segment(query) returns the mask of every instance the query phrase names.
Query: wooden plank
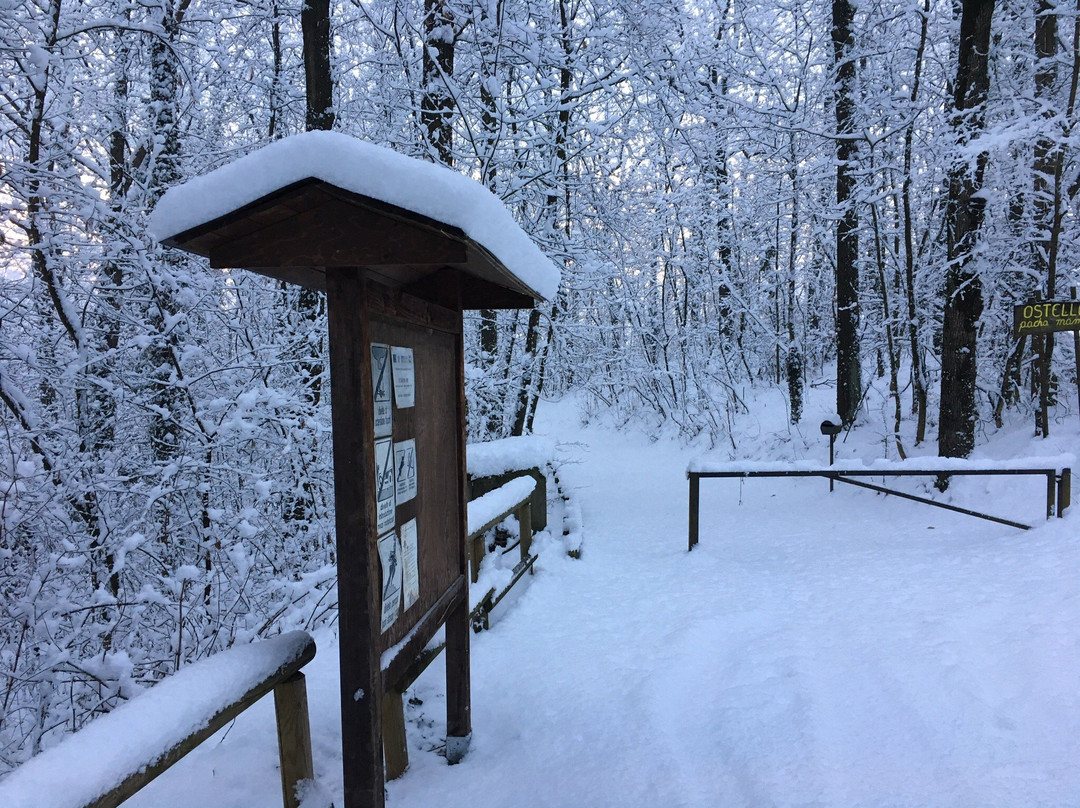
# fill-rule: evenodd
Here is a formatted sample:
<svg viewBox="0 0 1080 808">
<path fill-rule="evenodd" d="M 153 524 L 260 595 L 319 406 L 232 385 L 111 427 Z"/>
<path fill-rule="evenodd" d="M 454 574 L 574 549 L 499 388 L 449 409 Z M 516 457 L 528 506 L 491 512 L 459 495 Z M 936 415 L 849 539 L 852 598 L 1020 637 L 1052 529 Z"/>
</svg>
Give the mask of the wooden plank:
<svg viewBox="0 0 1080 808">
<path fill-rule="evenodd" d="M 470 614 L 470 620 L 474 633 L 489 629 L 491 616 L 494 611 L 504 600 L 515 586 L 527 573 L 531 575 L 534 571 L 533 567 L 538 557 L 537 555 L 530 555 L 515 565 L 510 582 L 502 591 L 497 593 L 495 588 L 491 588 L 472 610 Z"/>
<path fill-rule="evenodd" d="M 468 244 L 469 255 L 468 264 L 468 271 L 472 276 L 488 282 L 493 286 L 499 289 L 516 292 L 522 296 L 535 300 L 542 300 L 541 296 L 533 290 L 507 268 L 482 245 L 469 239 Z"/>
<path fill-rule="evenodd" d="M 490 628 L 488 616 L 489 616 L 496 593 L 496 589 L 492 587 L 470 612 L 470 621 L 473 631 L 477 633 Z"/>
<path fill-rule="evenodd" d="M 378 643 L 381 631 L 380 566 L 377 549 L 374 468 L 374 436 L 369 323 L 361 270 L 339 270 L 327 276 L 327 302 L 329 329 L 338 578 L 344 808 L 384 808 L 384 772 L 381 731 L 382 699 L 383 694 Z"/>
<path fill-rule="evenodd" d="M 285 267 L 287 268 L 247 266 L 246 269 L 282 282 L 296 284 L 313 290 L 325 292 L 326 288 L 325 279 L 325 272 L 319 267 Z"/>
<path fill-rule="evenodd" d="M 462 272 L 457 269 L 449 267 L 442 267 L 422 278 L 418 278 L 402 288 L 402 292 L 411 296 L 457 312 L 462 311 L 462 286 L 466 279 Z"/>
<path fill-rule="evenodd" d="M 320 180 L 309 178 L 280 189 L 218 218 L 163 240 L 165 246 L 182 249 L 208 258 L 216 247 L 226 244 L 234 238 L 247 236 L 286 222 L 303 210 L 321 206 L 329 201 L 327 196 L 319 191 Z"/>
<path fill-rule="evenodd" d="M 314 778 L 306 684 L 305 676 L 300 671 L 274 687 L 274 696 L 280 770 L 284 808 L 300 808 L 300 799 L 297 793 L 297 786 L 300 782 Z"/>
<path fill-rule="evenodd" d="M 501 523 L 510 515 L 514 515 L 527 504 L 531 508 L 532 495 L 529 496 L 512 504 L 508 508 L 491 518 L 478 529 L 470 533 L 469 538 L 474 539 L 483 537 L 487 532 Z"/>
<path fill-rule="evenodd" d="M 393 780 L 403 775 L 407 769 L 409 762 L 402 693 L 395 689 L 391 689 L 384 694 L 382 723 L 386 776 L 387 780 Z"/>
<path fill-rule="evenodd" d="M 445 649 L 445 640 L 434 647 L 425 647 L 407 668 L 394 687 L 403 694 L 423 672 Z"/>
<path fill-rule="evenodd" d="M 413 629 L 407 640 L 396 652 L 382 671 L 382 683 L 384 691 L 403 690 L 408 686 L 401 684 L 408 670 L 447 619 L 447 615 L 462 602 L 467 602 L 467 588 L 464 576 L 459 576 L 452 586 L 448 588 L 424 617 Z"/>
<path fill-rule="evenodd" d="M 513 588 L 527 573 L 531 575 L 534 571 L 534 565 L 539 556 L 535 555 L 530 555 L 523 558 L 514 568 L 511 580 L 504 589 L 489 601 L 488 613 L 490 614 L 507 596 Z"/>
<path fill-rule="evenodd" d="M 209 255 L 214 266 L 242 267 L 247 266 L 320 266 L 328 269 L 400 264 L 463 265 L 468 257 L 465 242 L 442 231 L 385 215 L 366 204 L 333 202 L 317 207 L 309 207 L 292 215 L 287 221 L 271 221 L 265 228 L 232 236 L 228 242 L 217 244 Z"/>
<path fill-rule="evenodd" d="M 461 334 L 463 328 L 460 310 L 430 302 L 400 290 L 396 290 L 369 279 L 365 285 L 365 294 L 369 304 L 369 310 L 373 318 L 438 330 L 455 336 Z"/>
<path fill-rule="evenodd" d="M 461 296 L 461 308 L 474 310 L 487 308 L 508 310 L 513 309 L 532 309 L 536 303 L 531 293 L 525 293 L 515 290 L 502 288 L 495 283 L 470 276 L 463 277 Z"/>
</svg>

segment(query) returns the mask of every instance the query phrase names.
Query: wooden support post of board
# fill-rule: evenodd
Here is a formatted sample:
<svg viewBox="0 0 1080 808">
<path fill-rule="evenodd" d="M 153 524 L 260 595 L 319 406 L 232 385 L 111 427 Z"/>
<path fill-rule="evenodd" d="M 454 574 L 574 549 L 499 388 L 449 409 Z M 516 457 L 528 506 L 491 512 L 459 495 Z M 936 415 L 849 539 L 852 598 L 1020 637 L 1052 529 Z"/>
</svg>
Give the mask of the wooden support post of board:
<svg viewBox="0 0 1080 808">
<path fill-rule="evenodd" d="M 469 598 L 466 584 L 463 595 L 447 616 L 445 624 L 445 658 L 447 711 L 446 734 L 446 756 L 449 764 L 457 764 L 468 751 L 472 736 L 471 717 L 470 644 L 471 640 Z M 455 369 L 458 381 L 457 414 L 458 428 L 456 432 L 459 477 L 458 500 L 461 505 L 456 527 L 459 539 L 456 536 L 458 570 L 464 575 L 468 565 L 466 540 L 468 535 L 467 503 L 468 499 L 468 478 L 466 466 L 466 416 L 464 339 L 463 332 L 457 337 Z"/>
<path fill-rule="evenodd" d="M 304 673 L 297 672 L 274 688 L 274 696 L 283 800 L 284 808 L 299 808 L 300 799 L 297 793 L 297 786 L 301 781 L 310 780 L 314 777 L 306 686 Z"/>
<path fill-rule="evenodd" d="M 1057 515 L 1059 518 L 1063 517 L 1065 511 L 1071 504 L 1071 468 L 1063 468 L 1058 480 Z"/>
<path fill-rule="evenodd" d="M 446 735 L 446 756 L 449 764 L 459 763 L 466 753 L 471 742 L 471 702 L 469 668 L 470 646 L 470 617 L 467 599 L 462 599 L 448 616 L 445 629 L 446 649 L 447 726 Z"/>
<path fill-rule="evenodd" d="M 531 506 L 531 498 L 525 500 L 521 507 L 516 510 L 515 515 L 518 521 L 520 552 L 521 560 L 525 561 L 531 553 L 532 529 Z"/>
<path fill-rule="evenodd" d="M 340 668 L 342 720 L 342 759 L 345 808 L 381 808 L 385 805 L 384 770 L 381 730 L 382 700 L 381 658 L 375 641 L 380 637 L 380 563 L 374 539 L 374 443 L 372 417 L 374 411 L 369 343 L 370 317 L 360 271 L 342 268 L 326 273 L 331 388 L 338 569 Z"/>
<path fill-rule="evenodd" d="M 692 472 L 688 472 L 689 483 L 688 550 L 692 550 L 698 544 L 699 520 L 699 502 L 700 480 L 699 476 Z"/>
<path fill-rule="evenodd" d="M 382 725 L 386 776 L 387 780 L 393 780 L 404 774 L 409 764 L 404 711 L 403 694 L 395 688 L 391 688 L 388 692 L 384 694 Z"/>
<path fill-rule="evenodd" d="M 1047 488 L 1046 511 L 1046 518 L 1051 519 L 1054 515 L 1055 509 L 1057 482 L 1057 474 L 1053 471 L 1047 472 Z"/>
</svg>

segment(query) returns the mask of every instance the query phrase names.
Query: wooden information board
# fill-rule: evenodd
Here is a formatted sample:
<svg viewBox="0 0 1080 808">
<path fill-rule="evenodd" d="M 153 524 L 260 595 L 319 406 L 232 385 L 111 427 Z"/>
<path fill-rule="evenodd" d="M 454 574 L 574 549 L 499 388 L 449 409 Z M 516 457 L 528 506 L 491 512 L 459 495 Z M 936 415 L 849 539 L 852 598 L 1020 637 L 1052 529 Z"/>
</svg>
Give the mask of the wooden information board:
<svg viewBox="0 0 1080 808">
<path fill-rule="evenodd" d="M 327 273 L 327 306 L 329 323 L 339 578 L 343 752 L 347 788 L 360 793 L 354 801 L 361 806 L 382 806 L 384 774 L 382 740 L 383 700 L 441 626 L 446 626 L 447 728 L 448 760 L 463 755 L 471 736 L 464 454 L 464 368 L 461 313 L 369 279 L 358 269 Z M 415 599 L 406 606 L 406 557 L 417 574 L 408 587 Z M 399 379 L 394 379 L 393 354 L 399 355 Z M 399 504 L 397 478 L 400 470 L 404 483 Z M 380 407 L 389 392 L 390 408 Z"/>
<path fill-rule="evenodd" d="M 162 243 L 207 257 L 212 267 L 243 268 L 326 293 L 334 461 L 344 808 L 382 808 L 385 800 L 383 736 L 384 698 L 400 698 L 399 684 L 441 626 L 446 628 L 446 756 L 452 764 L 464 755 L 471 739 L 466 501 L 463 310 L 467 308 L 529 308 L 541 297 L 487 249 L 453 226 L 310 176 L 275 189 L 252 202 L 164 238 Z M 233 181 L 227 171 L 219 179 L 225 187 Z M 209 193 L 204 182 L 196 196 L 201 200 Z"/>
</svg>

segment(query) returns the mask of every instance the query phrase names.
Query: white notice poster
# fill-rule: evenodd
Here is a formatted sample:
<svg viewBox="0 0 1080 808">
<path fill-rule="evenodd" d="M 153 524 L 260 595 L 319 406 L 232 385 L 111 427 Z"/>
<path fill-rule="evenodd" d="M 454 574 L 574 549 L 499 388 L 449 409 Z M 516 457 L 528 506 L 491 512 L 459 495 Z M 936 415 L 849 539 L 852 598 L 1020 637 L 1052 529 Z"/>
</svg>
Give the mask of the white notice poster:
<svg viewBox="0 0 1080 808">
<path fill-rule="evenodd" d="M 396 532 L 389 532 L 378 539 L 378 547 L 382 569 L 381 622 L 381 629 L 384 633 L 396 620 L 400 612 L 401 602 L 402 574 L 401 549 Z"/>
<path fill-rule="evenodd" d="M 396 486 L 396 498 L 397 504 L 402 504 L 415 498 L 418 489 L 417 478 L 416 445 L 415 438 L 405 441 L 394 443 L 394 459 Z"/>
<path fill-rule="evenodd" d="M 417 519 L 411 519 L 401 527 L 401 551 L 403 582 L 404 610 L 410 608 L 419 598 L 418 552 L 417 541 Z"/>
<path fill-rule="evenodd" d="M 374 410 L 374 437 L 386 437 L 392 434 L 392 402 L 390 348 L 387 344 L 372 343 L 371 348 L 371 358 Z"/>
<path fill-rule="evenodd" d="M 390 349 L 393 372 L 393 379 L 394 397 L 398 408 L 409 408 L 415 405 L 415 381 L 413 349 L 395 346 Z"/>
<path fill-rule="evenodd" d="M 377 532 L 381 534 L 394 528 L 396 503 L 394 472 L 394 462 L 393 441 L 389 438 L 375 441 L 375 480 L 377 511 Z"/>
</svg>

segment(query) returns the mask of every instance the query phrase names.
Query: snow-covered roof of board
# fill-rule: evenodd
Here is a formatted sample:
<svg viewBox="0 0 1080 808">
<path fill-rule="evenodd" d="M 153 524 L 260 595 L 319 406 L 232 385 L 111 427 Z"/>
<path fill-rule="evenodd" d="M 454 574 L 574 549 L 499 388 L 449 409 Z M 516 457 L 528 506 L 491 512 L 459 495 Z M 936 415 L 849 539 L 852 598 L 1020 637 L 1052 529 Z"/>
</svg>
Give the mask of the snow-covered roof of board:
<svg viewBox="0 0 1080 808">
<path fill-rule="evenodd" d="M 552 299 L 560 281 L 560 272 L 516 223 L 500 200 L 479 183 L 451 169 L 409 157 L 341 133 L 314 131 L 278 140 L 235 161 L 169 190 L 159 201 L 151 217 L 150 234 L 166 244 L 207 256 L 216 267 L 244 267 L 321 289 L 327 267 L 358 266 L 377 269 L 378 279 L 396 287 L 418 282 L 443 267 L 459 268 L 467 282 L 463 292 L 464 308 L 472 308 L 469 298 L 485 307 L 499 308 L 496 291 L 509 291 L 501 299 L 529 306 L 533 299 Z"/>
</svg>

